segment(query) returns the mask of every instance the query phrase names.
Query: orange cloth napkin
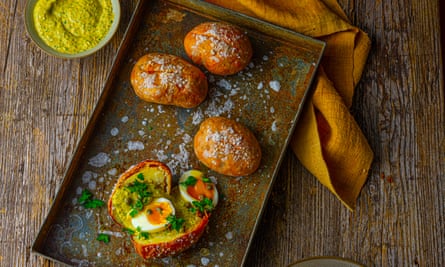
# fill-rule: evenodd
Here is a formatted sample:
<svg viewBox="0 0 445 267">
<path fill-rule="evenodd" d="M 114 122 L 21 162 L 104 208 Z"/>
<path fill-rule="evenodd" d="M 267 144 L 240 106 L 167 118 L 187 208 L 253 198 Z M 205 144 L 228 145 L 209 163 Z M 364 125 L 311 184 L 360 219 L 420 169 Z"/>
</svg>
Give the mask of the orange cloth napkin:
<svg viewBox="0 0 445 267">
<path fill-rule="evenodd" d="M 304 111 L 301 116 L 292 139 L 291 147 L 302 164 L 347 207 L 351 210 L 355 209 L 357 198 L 367 178 L 369 169 L 373 159 L 373 153 L 366 139 L 349 111 L 353 97 L 354 89 L 360 79 L 370 48 L 370 40 L 365 33 L 350 23 L 336 0 L 297 0 L 293 1 L 271 0 L 206 0 L 212 3 L 247 14 L 306 35 L 321 39 L 327 44 L 320 68 L 314 81 L 315 90 L 313 96 L 309 99 Z"/>
</svg>

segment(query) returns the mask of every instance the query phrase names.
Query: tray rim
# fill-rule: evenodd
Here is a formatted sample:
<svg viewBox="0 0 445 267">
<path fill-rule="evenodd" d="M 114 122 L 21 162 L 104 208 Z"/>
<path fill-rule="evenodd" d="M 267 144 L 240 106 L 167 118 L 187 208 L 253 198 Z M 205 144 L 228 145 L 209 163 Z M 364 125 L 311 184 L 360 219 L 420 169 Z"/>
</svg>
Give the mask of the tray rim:
<svg viewBox="0 0 445 267">
<path fill-rule="evenodd" d="M 119 45 L 118 50 L 112 62 L 112 66 L 107 76 L 100 95 L 77 144 L 76 148 L 67 164 L 66 171 L 62 177 L 62 181 L 34 240 L 31 247 L 31 253 L 40 256 L 44 258 L 67 266 L 71 265 L 56 258 L 47 255 L 39 250 L 39 244 L 45 240 L 46 234 L 51 225 L 50 219 L 58 209 L 69 183 L 73 180 L 73 173 L 76 171 L 78 159 L 82 156 L 85 149 L 85 145 L 92 138 L 94 126 L 101 115 L 105 104 L 104 99 L 107 99 L 114 81 L 122 63 L 122 58 L 127 52 L 129 45 L 137 30 L 142 16 L 141 15 L 150 1 L 142 0 L 137 0 L 134 11 L 130 18 L 129 23 L 126 29 Z M 316 44 L 321 47 L 318 55 L 318 59 L 314 64 L 312 73 L 309 78 L 308 85 L 302 97 L 299 107 L 294 116 L 295 121 L 290 129 L 288 137 L 283 146 L 283 151 L 287 148 L 290 142 L 290 138 L 300 117 L 303 107 L 306 103 L 307 99 L 313 92 L 313 84 L 317 71 L 322 59 L 326 46 L 325 42 L 268 22 L 260 19 L 256 18 L 200 0 L 163 0 L 182 7 L 193 12 L 200 12 L 210 16 L 212 12 L 220 14 L 224 14 L 224 18 L 217 18 L 222 21 L 227 19 L 245 22 L 249 22 L 248 26 L 243 24 L 240 26 L 277 38 L 284 43 L 292 41 L 287 37 L 292 37 L 292 39 L 310 41 L 312 45 Z M 241 266 L 244 266 L 247 254 L 250 250 L 251 245 L 264 211 L 264 207 L 268 201 L 270 195 L 271 187 L 274 183 L 284 157 L 282 152 L 274 170 L 269 185 L 269 189 L 266 193 L 265 197 L 252 230 L 250 234 L 246 249 L 241 262 Z M 278 33 L 272 31 L 278 29 Z M 287 34 L 285 38 L 283 32 Z M 208 10 L 212 10 L 209 14 Z"/>
</svg>

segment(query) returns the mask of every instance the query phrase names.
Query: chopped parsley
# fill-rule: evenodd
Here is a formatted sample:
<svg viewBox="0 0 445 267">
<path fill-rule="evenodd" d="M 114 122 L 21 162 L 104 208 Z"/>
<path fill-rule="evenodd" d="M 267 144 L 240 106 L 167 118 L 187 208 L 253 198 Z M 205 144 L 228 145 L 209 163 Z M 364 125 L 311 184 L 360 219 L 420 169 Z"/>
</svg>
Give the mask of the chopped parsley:
<svg viewBox="0 0 445 267">
<path fill-rule="evenodd" d="M 139 232 L 138 237 L 140 239 L 149 239 L 149 233 L 147 232 Z"/>
<path fill-rule="evenodd" d="M 131 193 L 137 193 L 138 197 L 141 199 L 148 197 L 149 197 L 153 194 L 152 193 L 148 191 L 148 184 L 139 182 L 140 181 L 136 180 L 135 181 L 126 187 Z"/>
<path fill-rule="evenodd" d="M 149 233 L 147 232 L 142 231 L 140 227 L 139 226 L 137 227 L 138 237 L 140 239 L 148 239 L 149 237 Z"/>
<path fill-rule="evenodd" d="M 81 194 L 81 195 L 78 199 L 79 204 L 83 205 L 86 208 L 92 209 L 93 208 L 97 208 L 101 207 L 105 205 L 105 202 L 99 199 L 95 199 L 94 200 L 93 195 L 89 190 L 85 189 L 84 189 Z"/>
<path fill-rule="evenodd" d="M 179 232 L 180 231 L 182 227 L 185 222 L 185 219 L 176 217 L 175 215 L 169 215 L 167 218 L 167 222 L 170 224 L 171 228 Z"/>
<path fill-rule="evenodd" d="M 135 233 L 135 231 L 131 229 L 127 228 L 124 228 L 123 231 L 129 233 L 127 234 L 134 235 Z"/>
<path fill-rule="evenodd" d="M 132 210 L 131 208 L 129 215 L 132 217 L 136 216 L 138 212 L 143 210 L 145 204 L 148 203 L 149 198 L 150 196 L 151 198 L 152 194 L 148 189 L 148 184 L 138 181 L 140 180 L 144 180 L 144 177 L 142 173 L 139 173 L 136 180 L 132 183 L 130 185 L 126 186 L 126 189 L 130 191 L 132 193 L 136 193 L 137 195 L 137 199 L 131 206 Z"/>
<path fill-rule="evenodd" d="M 135 217 L 138 213 L 140 211 L 136 210 L 138 209 L 132 208 L 129 213 L 129 214 L 131 217 Z"/>
<path fill-rule="evenodd" d="M 212 211 L 214 207 L 213 204 L 212 200 L 206 197 L 205 196 L 202 200 L 198 201 L 193 201 L 192 203 L 194 207 L 190 208 L 191 211 L 194 212 L 198 211 L 202 213 Z"/>
<path fill-rule="evenodd" d="M 137 178 L 143 181 L 144 180 L 144 176 L 143 173 L 139 173 L 137 176 Z"/>
<path fill-rule="evenodd" d="M 205 183 L 212 183 L 211 179 L 206 177 L 202 177 L 202 181 Z"/>
<path fill-rule="evenodd" d="M 196 183 L 198 179 L 193 176 L 188 176 L 186 180 L 182 182 L 180 182 L 181 185 L 188 186 L 194 186 Z"/>
<path fill-rule="evenodd" d="M 110 241 L 110 236 L 106 234 L 102 233 L 99 233 L 97 238 L 96 239 L 96 240 L 101 241 L 105 243 L 109 243 Z"/>
</svg>

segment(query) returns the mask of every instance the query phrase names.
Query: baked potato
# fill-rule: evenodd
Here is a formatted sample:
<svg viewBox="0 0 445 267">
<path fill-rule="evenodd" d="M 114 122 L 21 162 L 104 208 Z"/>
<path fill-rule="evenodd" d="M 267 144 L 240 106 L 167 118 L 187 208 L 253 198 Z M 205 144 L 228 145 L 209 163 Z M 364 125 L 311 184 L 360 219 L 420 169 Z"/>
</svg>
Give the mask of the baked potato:
<svg viewBox="0 0 445 267">
<path fill-rule="evenodd" d="M 119 178 L 108 201 L 108 212 L 112 219 L 126 231 L 130 234 L 132 242 L 137 253 L 145 259 L 161 258 L 178 254 L 191 246 L 199 240 L 208 223 L 211 212 L 216 204 L 212 199 L 202 196 L 218 194 L 214 184 L 206 180 L 200 171 L 193 170 L 186 173 L 186 178 L 181 178 L 181 183 L 171 189 L 172 177 L 170 170 L 165 164 L 157 161 L 146 160 L 125 171 Z M 206 188 L 204 192 L 198 184 L 205 180 L 212 184 Z M 191 192 L 192 199 L 184 198 L 180 191 Z"/>
<path fill-rule="evenodd" d="M 183 59 L 174 55 L 158 53 L 150 53 L 141 57 L 135 64 L 131 72 L 130 81 L 136 95 L 145 101 L 161 104 L 169 105 L 173 105 L 185 108 L 192 108 L 197 106 L 206 98 L 208 90 L 208 85 L 206 76 L 200 69 Z"/>
<path fill-rule="evenodd" d="M 194 151 L 198 159 L 209 168 L 221 174 L 232 176 L 246 176 L 255 172 L 258 168 L 260 164 L 262 155 L 259 143 L 253 133 L 245 126 L 231 119 L 220 117 L 210 117 L 202 122 L 194 138 Z"/>
<path fill-rule="evenodd" d="M 223 22 L 205 22 L 197 26 L 187 33 L 184 39 L 184 47 L 188 56 L 195 64 L 202 65 L 211 73 L 219 75 L 229 75 L 234 74 L 244 69 L 249 63 L 253 54 L 251 44 L 249 38 L 241 29 L 234 25 Z"/>
</svg>

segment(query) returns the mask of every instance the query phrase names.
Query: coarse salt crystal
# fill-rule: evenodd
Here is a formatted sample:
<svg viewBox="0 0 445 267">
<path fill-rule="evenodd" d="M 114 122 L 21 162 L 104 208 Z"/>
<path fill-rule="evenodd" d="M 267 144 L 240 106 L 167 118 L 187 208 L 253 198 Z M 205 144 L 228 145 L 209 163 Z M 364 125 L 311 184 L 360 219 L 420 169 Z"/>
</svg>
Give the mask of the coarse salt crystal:
<svg viewBox="0 0 445 267">
<path fill-rule="evenodd" d="M 117 173 L 117 169 L 115 168 L 113 168 L 107 171 L 109 172 L 106 172 L 110 175 L 116 175 Z"/>
<path fill-rule="evenodd" d="M 210 263 L 210 259 L 206 257 L 202 257 L 201 259 L 201 263 L 205 266 L 206 266 Z"/>
<path fill-rule="evenodd" d="M 281 86 L 280 82 L 275 80 L 271 81 L 269 83 L 270 88 L 275 91 L 278 92 L 280 90 Z"/>
<path fill-rule="evenodd" d="M 225 235 L 226 239 L 230 240 L 233 239 L 233 233 L 231 232 L 227 232 Z"/>
<path fill-rule="evenodd" d="M 257 87 L 257 89 L 261 90 L 264 86 L 263 82 L 260 82 Z"/>
<path fill-rule="evenodd" d="M 138 141 L 129 141 L 127 145 L 128 150 L 132 151 L 133 150 L 143 150 L 144 148 L 144 144 L 142 142 Z"/>
<path fill-rule="evenodd" d="M 192 123 L 193 125 L 197 125 L 201 123 L 204 117 L 201 110 L 200 109 L 195 112 L 194 113 L 192 117 Z"/>
<path fill-rule="evenodd" d="M 111 160 L 107 153 L 101 152 L 95 156 L 91 158 L 90 158 L 88 163 L 92 166 L 97 167 L 102 167 L 108 163 Z"/>
<path fill-rule="evenodd" d="M 115 127 L 110 130 L 110 134 L 113 136 L 115 136 L 119 133 L 119 129 Z"/>
<path fill-rule="evenodd" d="M 229 90 L 233 87 L 232 86 L 226 79 L 222 79 L 220 80 L 216 83 L 216 84 L 221 87 L 227 90 Z"/>
<path fill-rule="evenodd" d="M 90 171 L 85 171 L 85 172 L 82 176 L 82 181 L 83 183 L 87 183 L 98 176 L 98 174 Z"/>
<path fill-rule="evenodd" d="M 277 121 L 276 120 L 272 123 L 271 130 L 274 132 L 278 131 L 277 130 Z"/>
<path fill-rule="evenodd" d="M 90 181 L 88 184 L 88 188 L 91 190 L 95 190 L 96 189 L 96 185 L 97 185 L 96 181 L 92 180 L 94 181 Z"/>
</svg>

